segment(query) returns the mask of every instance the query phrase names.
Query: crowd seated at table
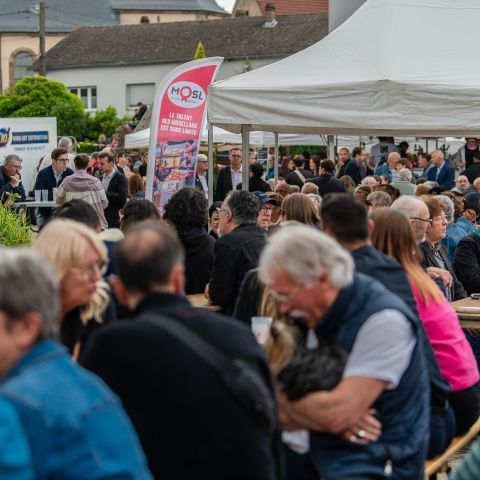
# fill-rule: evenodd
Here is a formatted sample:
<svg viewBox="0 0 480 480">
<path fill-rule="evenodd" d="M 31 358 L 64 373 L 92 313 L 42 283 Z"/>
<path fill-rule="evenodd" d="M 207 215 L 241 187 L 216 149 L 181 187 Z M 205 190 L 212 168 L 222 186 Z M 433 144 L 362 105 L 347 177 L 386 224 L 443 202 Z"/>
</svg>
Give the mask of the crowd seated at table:
<svg viewBox="0 0 480 480">
<path fill-rule="evenodd" d="M 176 191 L 160 212 L 151 201 L 131 194 L 126 177 L 134 168 L 122 155 L 102 151 L 94 169 L 87 156 L 76 156 L 75 163 L 82 173 L 67 171 L 67 150 L 55 149 L 48 171 L 38 173 L 37 182 L 53 190 L 64 182 L 59 209 L 40 213 L 39 231 L 30 248 L 0 250 L 0 479 L 80 478 L 277 480 L 362 479 L 372 478 L 423 479 L 425 462 L 445 451 L 455 436 L 464 435 L 480 416 L 480 341 L 474 331 L 462 329 L 454 303 L 480 291 L 480 241 L 476 223 L 480 210 L 480 182 L 470 176 L 476 159 L 472 139 L 467 140 L 466 163 L 454 162 L 441 149 L 424 156 L 413 171 L 414 156 L 403 143 L 399 149 L 384 138 L 368 157 L 365 147 L 339 148 L 339 158 L 328 160 L 322 152 L 284 157 L 279 173 L 269 163 L 268 187 L 257 191 L 241 190 L 242 150 L 234 146 L 216 181 L 215 203 L 208 205 L 203 183 Z M 72 191 L 70 179 L 102 190 L 110 207 L 102 219 L 96 204 L 63 195 Z M 0 186 L 6 193 L 19 190 L 21 159 L 16 156 L 3 165 Z M 460 479 L 465 471 L 480 472 L 476 443 L 466 465 L 455 472 Z M 454 183 L 451 163 L 467 170 Z M 189 302 L 189 295 L 204 297 L 198 308 Z M 259 178 L 261 168 L 250 167 L 251 174 Z"/>
</svg>

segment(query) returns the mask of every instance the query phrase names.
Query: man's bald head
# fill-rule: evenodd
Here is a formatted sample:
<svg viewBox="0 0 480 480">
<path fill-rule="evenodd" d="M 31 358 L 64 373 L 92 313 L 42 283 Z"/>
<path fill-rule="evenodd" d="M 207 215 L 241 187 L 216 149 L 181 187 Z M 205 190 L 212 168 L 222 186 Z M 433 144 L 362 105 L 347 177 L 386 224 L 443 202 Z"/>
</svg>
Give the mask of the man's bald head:
<svg viewBox="0 0 480 480">
<path fill-rule="evenodd" d="M 143 222 L 129 229 L 124 239 L 117 243 L 114 253 L 114 258 L 117 274 L 127 291 L 147 294 L 158 287 L 168 285 L 172 271 L 176 265 L 183 265 L 184 259 L 183 249 L 173 228 L 162 222 Z"/>
</svg>

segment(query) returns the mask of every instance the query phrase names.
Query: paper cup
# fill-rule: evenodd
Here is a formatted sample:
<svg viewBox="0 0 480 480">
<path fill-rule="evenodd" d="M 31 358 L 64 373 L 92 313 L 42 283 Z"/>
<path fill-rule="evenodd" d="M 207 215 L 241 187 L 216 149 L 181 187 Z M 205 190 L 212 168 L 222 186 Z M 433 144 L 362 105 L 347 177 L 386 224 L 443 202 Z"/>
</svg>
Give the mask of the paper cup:
<svg viewBox="0 0 480 480">
<path fill-rule="evenodd" d="M 267 340 L 272 322 L 272 317 L 266 317 L 256 316 L 251 318 L 251 327 L 254 334 L 260 344 L 264 344 Z"/>
<path fill-rule="evenodd" d="M 40 202 L 41 200 L 42 191 L 40 190 L 34 190 L 34 194 L 35 202 Z"/>
</svg>

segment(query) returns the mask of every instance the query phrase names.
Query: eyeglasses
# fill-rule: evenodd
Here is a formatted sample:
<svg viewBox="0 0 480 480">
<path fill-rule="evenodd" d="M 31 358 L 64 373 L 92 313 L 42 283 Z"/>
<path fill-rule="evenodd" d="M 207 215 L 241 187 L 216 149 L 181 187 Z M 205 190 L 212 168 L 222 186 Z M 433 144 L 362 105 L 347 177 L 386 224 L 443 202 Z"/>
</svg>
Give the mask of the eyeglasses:
<svg viewBox="0 0 480 480">
<path fill-rule="evenodd" d="M 62 161 L 60 162 L 67 163 L 69 161 L 68 157 L 66 158 L 57 158 L 57 161 Z"/>
<path fill-rule="evenodd" d="M 428 222 L 431 226 L 432 224 L 432 219 L 428 218 L 429 219 L 423 219 L 419 217 L 411 217 L 412 220 L 416 220 L 424 222 Z"/>
<path fill-rule="evenodd" d="M 431 223 L 433 223 L 433 221 L 439 221 L 443 223 L 448 221 L 446 215 L 438 215 L 432 219 Z"/>
<path fill-rule="evenodd" d="M 271 212 L 274 210 L 274 207 L 262 206 L 260 207 L 260 211 L 263 211 L 264 213 Z"/>
<path fill-rule="evenodd" d="M 290 304 L 291 302 L 300 291 L 302 287 L 303 286 L 299 285 L 293 289 L 290 293 L 286 294 L 280 294 L 270 289 L 270 293 L 275 302 L 279 304 Z"/>
<path fill-rule="evenodd" d="M 20 165 L 12 164 L 8 164 L 11 166 L 15 168 L 20 171 L 21 169 L 22 171 L 22 166 Z"/>
<path fill-rule="evenodd" d="M 84 276 L 89 276 L 95 272 L 96 268 L 103 276 L 106 272 L 108 267 L 109 262 L 108 260 L 102 261 L 104 260 L 80 267 L 73 267 L 69 270 L 75 273 L 78 273 Z"/>
</svg>

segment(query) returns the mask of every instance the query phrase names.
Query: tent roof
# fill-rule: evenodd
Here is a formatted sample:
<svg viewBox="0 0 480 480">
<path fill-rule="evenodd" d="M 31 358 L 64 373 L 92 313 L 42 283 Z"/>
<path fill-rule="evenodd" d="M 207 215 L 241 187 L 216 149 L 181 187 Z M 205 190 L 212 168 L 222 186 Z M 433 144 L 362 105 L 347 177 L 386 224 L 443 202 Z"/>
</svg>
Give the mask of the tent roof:
<svg viewBox="0 0 480 480">
<path fill-rule="evenodd" d="M 304 50 L 273 64 L 214 84 L 209 88 L 208 107 L 208 122 L 233 132 L 239 132 L 243 124 L 247 130 L 262 130 L 293 133 L 310 132 L 323 133 L 412 136 L 480 135 L 480 64 L 477 60 L 477 53 L 480 42 L 480 2 L 476 0 L 368 0 L 357 12 L 324 39 Z"/>
</svg>

